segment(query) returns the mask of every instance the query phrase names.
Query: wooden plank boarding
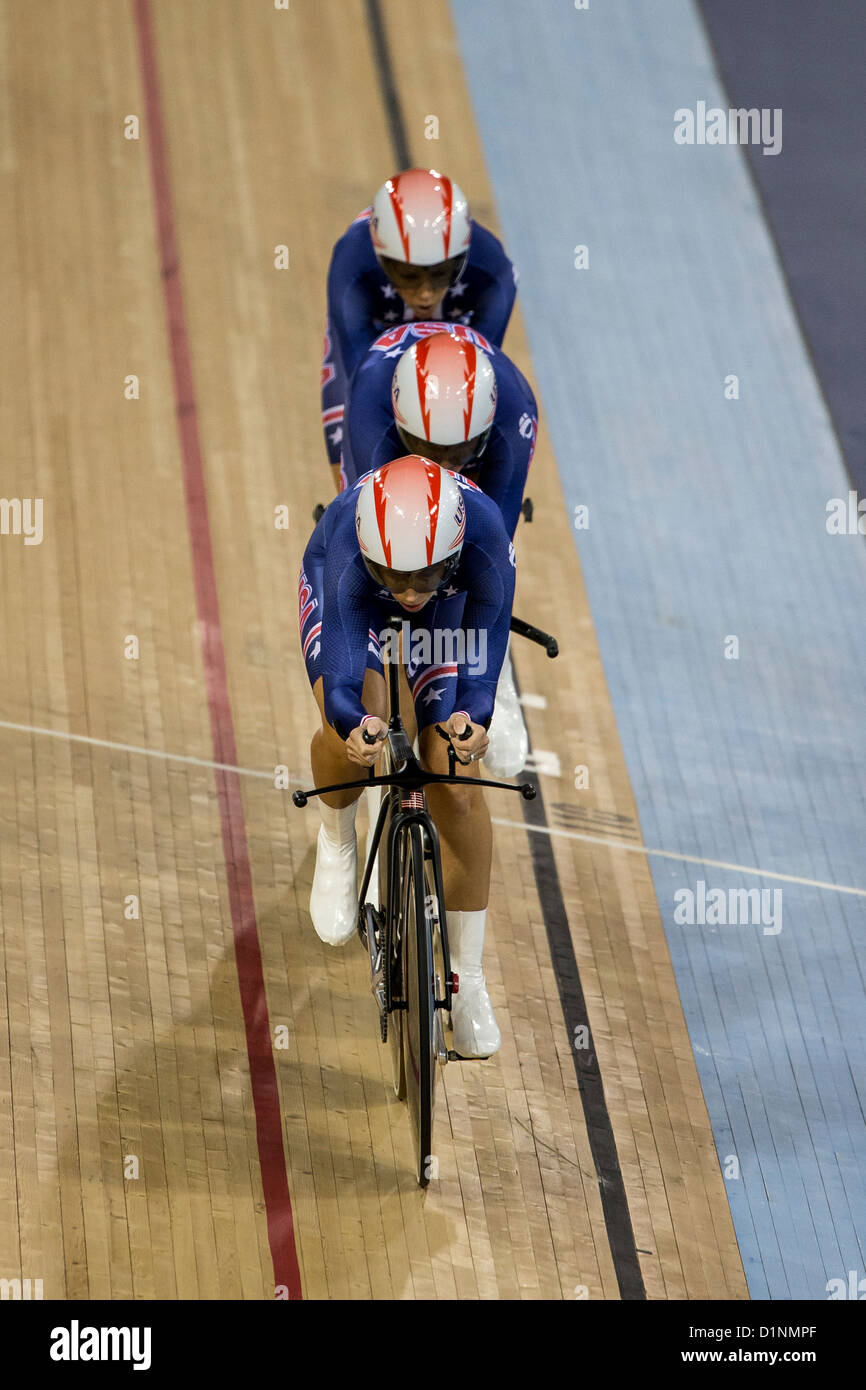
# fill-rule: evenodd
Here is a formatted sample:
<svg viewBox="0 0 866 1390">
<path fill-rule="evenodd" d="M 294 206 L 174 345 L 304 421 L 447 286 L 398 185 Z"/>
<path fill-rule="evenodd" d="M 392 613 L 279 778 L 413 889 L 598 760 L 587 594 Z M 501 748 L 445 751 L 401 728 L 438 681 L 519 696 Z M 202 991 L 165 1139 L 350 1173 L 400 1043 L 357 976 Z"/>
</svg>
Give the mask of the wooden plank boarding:
<svg viewBox="0 0 866 1390">
<path fill-rule="evenodd" d="M 3 217 L 15 258 L 13 333 L 3 345 L 3 428 L 21 441 L 14 486 L 46 501 L 46 536 L 41 547 L 0 543 L 5 651 L 0 720 L 104 738 L 113 749 L 0 729 L 0 1005 L 9 1021 L 8 1053 L 0 1040 L 0 1120 L 5 1138 L 0 1141 L 0 1271 L 44 1278 L 46 1297 L 273 1298 L 274 1274 L 233 929 L 231 892 L 214 757 L 146 141 L 123 139 L 123 115 L 146 110 L 132 8 L 81 1 L 63 54 L 54 40 L 64 8 L 53 1 L 9 9 L 4 63 L 13 117 L 2 153 Z M 153 0 L 152 17 L 237 765 L 261 774 L 283 765 L 306 781 L 314 708 L 299 657 L 294 595 L 313 504 L 330 497 L 316 395 L 330 245 L 393 168 L 391 136 L 365 3 L 337 0 L 280 12 L 231 0 Z M 304 1298 L 617 1299 L 620 1286 L 542 902 L 528 830 L 510 799 L 489 797 L 496 828 L 486 972 L 504 1046 L 488 1063 L 444 1068 L 433 1140 L 438 1176 L 423 1195 L 414 1182 L 407 1114 L 393 1096 L 361 951 L 323 947 L 308 920 L 316 812 L 299 813 L 265 775 L 238 781 L 270 1029 L 285 1028 L 286 1046 L 273 1049 L 294 1234 Z M 745 1281 L 646 862 L 599 845 L 547 837 L 567 919 L 556 925 L 580 975 L 644 1291 L 648 1298 L 745 1298 Z M 518 612 L 560 636 L 559 660 L 515 639 L 515 664 L 523 690 L 547 700 L 525 708 L 534 749 L 557 751 L 562 777 L 541 777 L 544 803 L 637 821 L 542 412 L 540 439 L 529 482 L 537 519 L 519 532 Z M 382 18 L 411 155 L 457 177 L 485 225 L 497 223 L 449 17 L 384 0 Z M 504 346 L 533 380 L 519 308 Z M 44 93 L 52 133 L 26 118 L 26 91 Z M 192 755 L 203 767 L 148 758 L 128 746 Z M 572 767 L 591 765 L 591 791 L 574 790 Z M 139 375 L 140 399 L 124 398 L 127 374 Z M 438 141 L 424 141 L 425 118 L 438 114 Z M 273 526 L 278 505 L 289 505 L 289 531 Z M 274 267 L 277 245 L 289 246 L 289 270 Z M 123 655 L 127 635 L 138 636 L 138 659 Z"/>
</svg>

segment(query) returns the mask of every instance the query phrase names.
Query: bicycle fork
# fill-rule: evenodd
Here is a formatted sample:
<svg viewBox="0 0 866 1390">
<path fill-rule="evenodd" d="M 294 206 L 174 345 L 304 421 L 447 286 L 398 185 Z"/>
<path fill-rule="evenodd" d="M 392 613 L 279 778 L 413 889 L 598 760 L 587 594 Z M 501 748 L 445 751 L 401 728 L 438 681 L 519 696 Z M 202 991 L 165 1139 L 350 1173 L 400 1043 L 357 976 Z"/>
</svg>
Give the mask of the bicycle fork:
<svg viewBox="0 0 866 1390">
<path fill-rule="evenodd" d="M 450 1056 L 445 1037 L 443 1011 L 450 1011 L 452 998 L 459 988 L 458 977 L 451 972 L 446 923 L 442 919 L 441 905 L 444 897 L 437 858 L 430 840 L 437 832 L 422 804 L 406 804 L 410 797 L 401 798 L 401 817 L 388 828 L 388 862 L 392 873 L 396 870 L 395 851 L 399 834 L 412 821 L 420 826 L 425 838 L 424 861 L 432 870 L 433 883 L 426 882 L 425 911 L 430 921 L 431 941 L 440 940 L 444 979 L 435 969 L 430 983 L 433 996 L 436 1055 L 441 1064 L 445 1064 Z M 382 915 L 365 900 L 371 874 L 390 810 L 389 799 L 386 795 L 382 800 L 364 874 L 360 895 L 361 909 L 359 928 L 366 941 L 370 966 L 370 988 L 380 1014 L 380 1024 L 383 1040 L 387 1038 L 388 1015 L 406 1007 L 405 1001 L 390 996 L 390 971 L 386 976 L 384 950 L 392 948 L 392 941 L 386 941 Z M 389 931 L 394 931 L 394 923 L 389 923 Z M 394 892 L 388 894 L 394 900 Z"/>
<path fill-rule="evenodd" d="M 438 842 L 434 847 L 432 837 L 438 838 L 438 832 L 434 823 L 429 821 L 423 827 L 427 837 L 425 848 L 425 864 L 432 871 L 427 881 L 425 896 L 425 911 L 429 916 L 431 927 L 431 940 L 434 944 L 433 976 L 434 1028 L 434 1040 L 437 1059 L 444 1066 L 452 1055 L 447 1046 L 444 1025 L 444 1011 L 450 1013 L 453 995 L 459 991 L 459 979 L 451 970 L 449 946 L 447 932 L 447 918 L 443 921 L 444 905 L 444 896 L 440 873 L 441 860 L 438 852 Z M 444 978 L 436 971 L 435 952 L 435 942 L 437 935 L 441 944 L 442 965 Z M 430 877 L 434 880 L 431 886 Z"/>
<path fill-rule="evenodd" d="M 443 1065 L 449 1060 L 449 1051 L 446 1044 L 442 1011 L 449 1005 L 443 994 L 443 982 L 436 970 L 434 961 L 433 991 L 434 1001 L 434 1046 L 438 1062 Z M 435 932 L 439 931 L 441 936 L 441 927 L 439 915 L 439 903 L 437 895 L 428 892 L 425 896 L 425 910 L 429 916 L 432 930 L 431 937 L 435 942 Z M 452 993 L 456 985 L 456 976 L 452 975 Z"/>
</svg>

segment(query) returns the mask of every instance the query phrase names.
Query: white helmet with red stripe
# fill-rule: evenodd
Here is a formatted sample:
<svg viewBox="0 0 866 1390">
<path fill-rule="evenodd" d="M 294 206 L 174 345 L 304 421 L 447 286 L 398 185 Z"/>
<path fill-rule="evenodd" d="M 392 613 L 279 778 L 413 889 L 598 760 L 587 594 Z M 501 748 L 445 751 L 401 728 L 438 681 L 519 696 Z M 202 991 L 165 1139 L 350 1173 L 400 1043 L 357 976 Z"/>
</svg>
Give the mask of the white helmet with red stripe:
<svg viewBox="0 0 866 1390">
<path fill-rule="evenodd" d="M 402 436 L 443 446 L 459 445 L 486 434 L 493 425 L 497 400 L 497 383 L 490 358 L 481 348 L 449 331 L 443 331 L 417 341 L 399 359 L 392 380 L 392 405 L 395 421 Z"/>
<path fill-rule="evenodd" d="M 432 266 L 465 254 L 470 243 L 471 225 L 465 196 L 456 183 L 434 170 L 410 169 L 389 179 L 375 195 L 369 226 L 376 255 L 417 266 Z"/>
<path fill-rule="evenodd" d="M 452 473 L 420 455 L 407 455 L 387 464 L 367 476 L 360 485 L 356 507 L 356 529 L 359 547 L 367 568 L 378 583 L 392 590 L 407 587 L 406 583 L 395 582 L 395 576 L 411 576 L 411 587 L 433 592 L 458 566 L 465 534 L 466 509 L 464 496 Z"/>
</svg>

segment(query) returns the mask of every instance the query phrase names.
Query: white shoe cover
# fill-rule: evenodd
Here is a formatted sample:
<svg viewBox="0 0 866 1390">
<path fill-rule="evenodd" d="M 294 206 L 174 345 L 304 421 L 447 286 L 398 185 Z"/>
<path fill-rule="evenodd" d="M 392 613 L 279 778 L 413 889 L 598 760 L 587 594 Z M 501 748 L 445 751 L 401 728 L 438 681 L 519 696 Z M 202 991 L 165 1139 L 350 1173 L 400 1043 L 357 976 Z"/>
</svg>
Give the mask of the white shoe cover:
<svg viewBox="0 0 866 1390">
<path fill-rule="evenodd" d="M 310 900 L 310 913 L 316 933 L 323 942 L 335 946 L 343 945 L 356 933 L 358 920 L 357 849 L 355 840 L 341 846 L 331 840 L 323 823 L 318 834 L 316 864 Z"/>
<path fill-rule="evenodd" d="M 487 909 L 481 911 L 449 913 L 447 918 L 451 969 L 459 976 L 458 994 L 452 996 L 453 1049 L 463 1057 L 487 1057 L 498 1051 L 501 1045 L 501 1036 L 487 991 L 481 963 Z"/>
<path fill-rule="evenodd" d="M 500 779 L 512 778 L 524 769 L 529 749 L 528 734 L 513 678 L 509 648 L 505 655 L 498 683 L 493 717 L 488 733 L 489 745 L 483 759 L 486 771 L 493 777 Z"/>
</svg>

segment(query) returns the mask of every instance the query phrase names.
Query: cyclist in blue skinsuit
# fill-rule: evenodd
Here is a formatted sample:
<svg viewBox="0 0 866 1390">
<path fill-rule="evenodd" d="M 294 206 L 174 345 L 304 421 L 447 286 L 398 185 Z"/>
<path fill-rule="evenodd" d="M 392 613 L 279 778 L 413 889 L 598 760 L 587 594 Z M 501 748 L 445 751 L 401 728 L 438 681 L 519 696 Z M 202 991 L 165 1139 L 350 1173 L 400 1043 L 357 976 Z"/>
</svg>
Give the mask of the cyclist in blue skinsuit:
<svg viewBox="0 0 866 1390">
<path fill-rule="evenodd" d="M 531 387 L 511 359 L 476 330 L 459 325 L 423 321 L 405 324 L 379 336 L 370 346 L 352 378 L 345 429 L 349 439 L 353 468 L 364 474 L 411 449 L 465 475 L 498 503 L 508 534 L 514 537 L 537 436 L 537 406 Z M 426 390 L 427 378 L 436 380 L 436 397 Z"/>
<path fill-rule="evenodd" d="M 474 771 L 485 750 L 499 673 L 508 638 L 515 579 L 515 555 L 497 506 L 468 480 L 412 454 L 371 473 L 338 497 L 324 513 L 307 547 L 299 582 L 299 622 L 305 665 L 323 721 L 311 744 L 312 775 L 317 784 L 339 783 L 351 775 L 350 763 L 371 766 L 380 750 L 363 742 L 363 731 L 384 737 L 386 712 L 381 645 L 383 628 L 396 603 L 405 614 L 403 644 L 423 763 L 434 770 L 447 771 L 446 747 L 432 727 L 438 723 L 455 736 L 470 725 L 471 737 L 457 746 Z M 489 886 L 492 844 L 490 821 L 481 790 L 433 785 L 428 790 L 429 805 L 439 830 L 452 954 L 462 985 L 452 1013 L 455 1049 L 464 1056 L 486 1056 L 498 1048 L 501 1040 L 485 986 L 481 965 Z M 310 909 L 317 935 L 334 946 L 349 940 L 356 930 L 357 854 L 354 826 L 358 792 L 344 792 L 318 798 L 322 818 Z"/>
<path fill-rule="evenodd" d="M 413 169 L 389 179 L 378 192 L 371 207 L 359 216 L 335 245 L 328 274 L 328 311 L 321 376 L 322 419 L 326 448 L 338 490 L 345 485 L 340 476 L 341 455 L 347 449 L 344 422 L 348 382 L 372 339 L 392 325 L 415 319 L 439 319 L 476 327 L 495 347 L 501 345 L 516 294 L 516 272 L 496 236 L 470 218 L 463 193 L 453 181 L 433 171 Z"/>
<path fill-rule="evenodd" d="M 411 449 L 469 477 L 499 505 L 508 534 L 514 537 L 537 435 L 537 407 L 531 388 L 512 361 L 474 329 L 460 325 L 420 322 L 397 326 L 374 341 L 352 378 L 347 418 L 352 459 L 366 472 Z M 504 661 L 485 765 L 491 774 L 505 778 L 523 769 L 528 753 L 528 736 L 518 700 L 509 654 Z"/>
</svg>

